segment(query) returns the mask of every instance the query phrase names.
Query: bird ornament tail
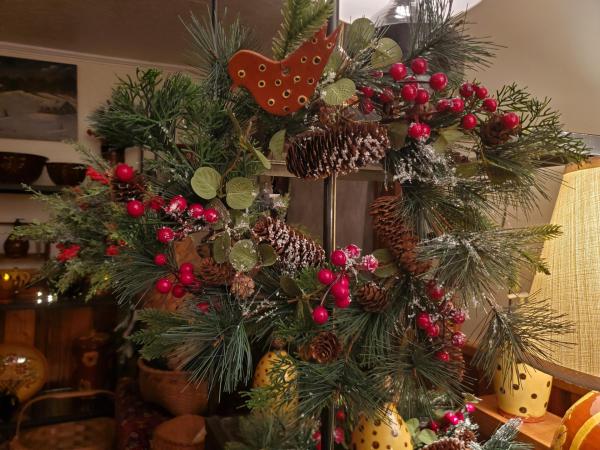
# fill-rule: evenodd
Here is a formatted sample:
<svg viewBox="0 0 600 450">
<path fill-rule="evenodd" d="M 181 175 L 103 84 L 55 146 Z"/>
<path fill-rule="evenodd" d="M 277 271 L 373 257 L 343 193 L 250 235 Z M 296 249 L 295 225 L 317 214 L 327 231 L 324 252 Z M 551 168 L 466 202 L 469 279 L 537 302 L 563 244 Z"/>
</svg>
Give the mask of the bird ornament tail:
<svg viewBox="0 0 600 450">
<path fill-rule="evenodd" d="M 292 114 L 303 108 L 313 95 L 330 56 L 335 47 L 340 28 L 339 26 L 330 36 L 326 36 L 326 24 L 310 38 L 302 43 L 296 50 L 281 61 L 275 61 L 260 54 L 249 50 L 242 50 L 233 55 L 228 64 L 228 71 L 233 83 L 233 87 L 242 86 L 250 92 L 260 107 L 271 114 L 281 116 Z"/>
</svg>

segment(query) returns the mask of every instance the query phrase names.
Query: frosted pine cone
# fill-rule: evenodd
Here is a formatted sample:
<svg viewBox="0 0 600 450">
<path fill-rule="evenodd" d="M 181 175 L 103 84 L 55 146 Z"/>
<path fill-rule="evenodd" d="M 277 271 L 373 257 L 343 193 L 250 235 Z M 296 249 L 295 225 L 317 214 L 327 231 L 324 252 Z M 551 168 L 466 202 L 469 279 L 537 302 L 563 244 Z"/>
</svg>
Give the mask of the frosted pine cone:
<svg viewBox="0 0 600 450">
<path fill-rule="evenodd" d="M 125 202 L 136 199 L 140 200 L 143 196 L 144 192 L 143 182 L 138 175 L 134 179 L 127 183 L 119 181 L 116 177 L 112 177 L 110 181 L 111 195 L 114 202 Z"/>
<path fill-rule="evenodd" d="M 313 339 L 310 344 L 309 349 L 310 358 L 321 364 L 329 363 L 338 359 L 342 349 L 341 345 L 336 335 L 331 332 L 321 332 L 315 337 Z"/>
<path fill-rule="evenodd" d="M 466 444 L 462 441 L 457 438 L 451 437 L 445 437 L 437 441 L 424 447 L 423 446 L 423 450 L 467 450 L 468 448 Z"/>
<path fill-rule="evenodd" d="M 375 283 L 369 283 L 359 287 L 357 294 L 357 301 L 364 310 L 368 312 L 380 312 L 385 310 L 389 305 L 389 296 L 387 290 L 379 286 Z"/>
<path fill-rule="evenodd" d="M 260 242 L 266 242 L 274 248 L 279 258 L 279 262 L 285 271 L 294 272 L 304 267 L 311 266 L 319 266 L 325 259 L 325 253 L 322 247 L 318 243 L 289 226 L 283 221 L 269 217 L 262 217 L 257 222 L 253 228 L 253 235 L 256 240 Z"/>
<path fill-rule="evenodd" d="M 476 442 L 477 438 L 475 433 L 467 428 L 463 428 L 455 433 L 455 437 L 464 442 L 467 444 L 471 442 Z"/>
<path fill-rule="evenodd" d="M 242 273 L 236 273 L 231 284 L 231 293 L 240 299 L 244 300 L 249 298 L 253 294 L 255 290 L 255 284 L 253 279 L 247 275 Z"/>
<path fill-rule="evenodd" d="M 390 145 L 386 128 L 374 122 L 356 122 L 344 121 L 326 128 L 315 128 L 296 135 L 287 145 L 287 167 L 290 172 L 301 178 L 324 178 L 334 173 L 343 174 L 355 171 L 368 164 L 377 162 L 383 158 Z"/>
</svg>

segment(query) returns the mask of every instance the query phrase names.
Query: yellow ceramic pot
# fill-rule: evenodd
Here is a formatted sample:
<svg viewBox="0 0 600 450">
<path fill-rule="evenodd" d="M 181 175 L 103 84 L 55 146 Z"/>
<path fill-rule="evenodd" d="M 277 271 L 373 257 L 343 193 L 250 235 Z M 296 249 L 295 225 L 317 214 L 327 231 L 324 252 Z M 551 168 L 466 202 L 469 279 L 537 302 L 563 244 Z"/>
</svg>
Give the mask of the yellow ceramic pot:
<svg viewBox="0 0 600 450">
<path fill-rule="evenodd" d="M 385 418 L 370 419 L 365 416 L 361 416 L 358 423 L 353 431 L 351 441 L 353 450 L 413 450 L 413 446 L 411 436 L 408 428 L 402 418 L 398 413 L 394 405 L 390 404 L 386 406 Z"/>
<path fill-rule="evenodd" d="M 593 391 L 585 395 L 568 409 L 563 418 L 561 424 L 554 437 L 551 450 L 597 450 L 600 446 L 600 393 Z"/>
<path fill-rule="evenodd" d="M 506 373 L 508 369 L 499 362 L 493 380 L 494 388 L 497 396 L 499 412 L 507 417 L 519 417 L 526 422 L 535 422 L 542 421 L 546 413 L 552 385 L 552 377 L 526 364 L 518 364 L 512 374 Z"/>
</svg>

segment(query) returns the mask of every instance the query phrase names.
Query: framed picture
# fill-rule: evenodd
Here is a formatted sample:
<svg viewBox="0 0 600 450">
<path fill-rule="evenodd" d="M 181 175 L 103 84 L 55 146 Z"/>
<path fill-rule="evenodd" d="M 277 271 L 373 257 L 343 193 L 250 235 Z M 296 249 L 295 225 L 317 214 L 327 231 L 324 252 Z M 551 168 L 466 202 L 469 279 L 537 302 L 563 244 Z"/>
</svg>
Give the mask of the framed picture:
<svg viewBox="0 0 600 450">
<path fill-rule="evenodd" d="M 73 65 L 26 59 L 0 56 L 0 138 L 25 139 L 53 141 L 72 140 L 77 139 L 77 66 Z"/>
</svg>

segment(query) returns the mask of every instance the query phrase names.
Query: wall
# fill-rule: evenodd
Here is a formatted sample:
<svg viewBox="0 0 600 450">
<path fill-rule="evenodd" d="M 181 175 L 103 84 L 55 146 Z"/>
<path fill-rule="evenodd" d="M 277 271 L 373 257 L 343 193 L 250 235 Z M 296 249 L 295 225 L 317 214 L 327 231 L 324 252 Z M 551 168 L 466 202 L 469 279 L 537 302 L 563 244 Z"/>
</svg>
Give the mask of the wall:
<svg viewBox="0 0 600 450">
<path fill-rule="evenodd" d="M 118 78 L 135 73 L 136 67 L 159 67 L 168 72 L 185 69 L 177 66 L 166 66 L 143 61 L 129 60 L 36 47 L 25 46 L 6 42 L 0 42 L 0 55 L 51 61 L 77 65 L 78 75 L 77 87 L 78 91 L 78 141 L 91 148 L 99 150 L 99 144 L 97 140 L 87 135 L 88 125 L 87 117 L 110 96 L 111 90 Z M 0 151 L 7 151 L 39 154 L 48 157 L 49 161 L 60 162 L 80 162 L 80 156 L 69 143 L 30 140 L 0 139 Z M 17 217 L 27 220 L 42 219 L 47 216 L 38 203 L 21 194 L 0 194 L 0 222 L 12 222 Z M 45 170 L 36 184 L 45 185 L 52 185 Z M 11 227 L 0 226 L 0 242 L 4 241 Z M 128 152 L 128 162 L 133 163 L 136 152 Z"/>
</svg>

